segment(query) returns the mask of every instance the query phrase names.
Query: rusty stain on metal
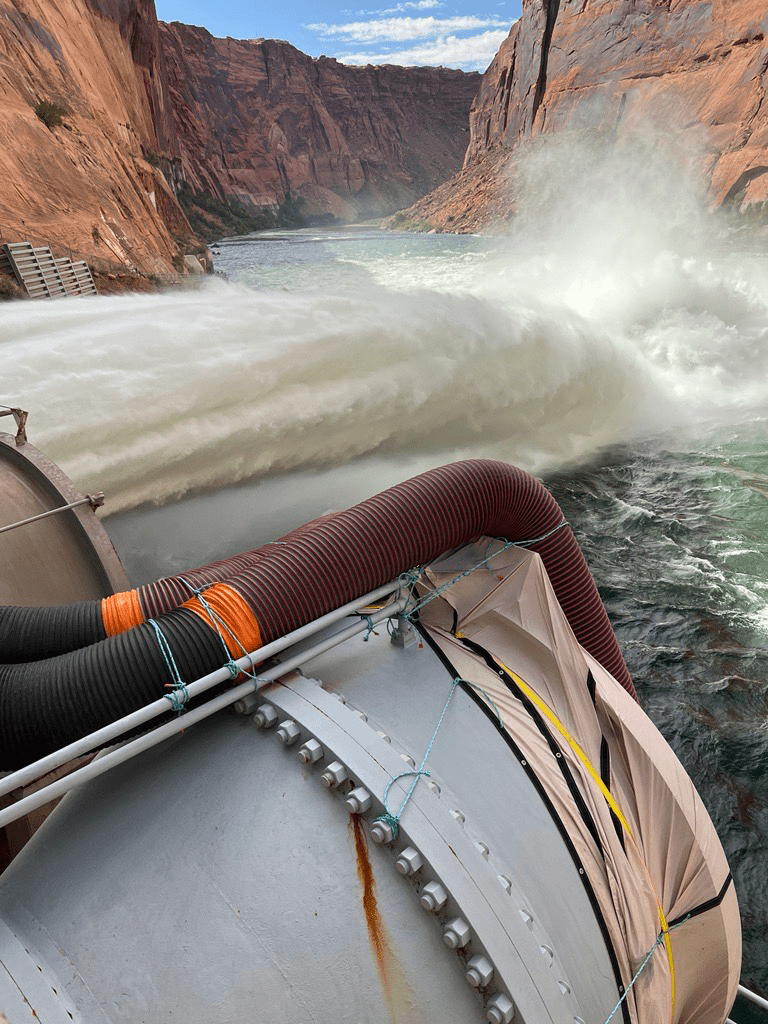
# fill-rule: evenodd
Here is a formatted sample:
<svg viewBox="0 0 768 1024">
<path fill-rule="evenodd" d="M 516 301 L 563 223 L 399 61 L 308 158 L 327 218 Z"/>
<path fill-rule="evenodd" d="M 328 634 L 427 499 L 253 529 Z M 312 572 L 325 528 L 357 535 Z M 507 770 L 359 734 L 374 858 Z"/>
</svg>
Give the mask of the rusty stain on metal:
<svg viewBox="0 0 768 1024">
<path fill-rule="evenodd" d="M 363 905 L 369 937 L 384 988 L 387 989 L 391 986 L 388 971 L 388 945 L 384 930 L 384 925 L 379 912 L 375 891 L 375 886 L 366 839 L 359 816 L 352 814 L 350 818 L 350 826 L 354 837 L 357 861 L 357 870 L 363 893 Z"/>
<path fill-rule="evenodd" d="M 362 890 L 362 900 L 370 944 L 377 967 L 387 1008 L 393 1024 L 416 1024 L 423 1019 L 401 966 L 394 953 L 388 932 L 380 913 L 375 891 L 375 881 L 369 854 L 367 841 L 360 816 L 351 813 L 349 825 L 355 844 L 358 876 Z"/>
</svg>

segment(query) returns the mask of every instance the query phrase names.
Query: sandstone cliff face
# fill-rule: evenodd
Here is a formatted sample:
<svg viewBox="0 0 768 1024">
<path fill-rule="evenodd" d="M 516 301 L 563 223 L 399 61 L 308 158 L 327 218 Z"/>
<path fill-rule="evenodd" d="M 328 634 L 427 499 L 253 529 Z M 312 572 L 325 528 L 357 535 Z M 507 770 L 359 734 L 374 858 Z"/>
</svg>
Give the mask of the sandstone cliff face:
<svg viewBox="0 0 768 1024">
<path fill-rule="evenodd" d="M 768 104 L 764 103 L 768 84 L 768 10 L 763 0 L 524 0 L 523 12 L 485 75 L 471 114 L 471 137 L 462 180 L 465 193 L 471 194 L 469 182 L 492 158 L 499 169 L 494 188 L 478 199 L 476 224 L 491 220 L 510 206 L 504 172 L 514 151 L 532 139 L 548 133 L 577 132 L 596 133 L 609 140 L 650 125 L 690 143 L 691 152 L 700 151 L 712 205 L 738 198 L 748 203 L 768 199 Z M 445 215 L 433 208 L 432 213 L 445 225 Z M 430 204 L 413 215 L 429 216 Z M 469 222 L 473 217 L 458 201 Z"/>
<path fill-rule="evenodd" d="M 59 254 L 70 250 L 98 266 L 127 266 L 158 274 L 172 274 L 179 251 L 168 229 L 187 236 L 191 231 L 163 175 L 142 158 L 142 153 L 174 153 L 176 143 L 160 50 L 153 0 L 23 0 L 0 0 L 0 238 L 50 243 Z M 50 129 L 35 115 L 35 106 L 44 99 L 67 107 L 63 125 Z"/>
<path fill-rule="evenodd" d="M 468 111 L 481 76 L 440 69 L 352 68 L 324 58 L 313 60 L 281 41 L 216 40 L 204 30 L 178 25 L 158 27 L 153 0 L 0 0 L 0 240 L 51 244 L 57 256 L 70 252 L 104 271 L 121 267 L 164 276 L 182 268 L 181 255 L 193 234 L 174 193 L 182 181 L 223 198 L 238 197 L 246 206 L 275 209 L 288 194 L 303 201 L 302 214 L 330 214 L 345 220 L 397 209 L 414 201 L 460 168 L 468 137 Z M 62 123 L 46 125 L 34 111 L 42 100 L 67 108 Z"/>
<path fill-rule="evenodd" d="M 176 130 L 186 177 L 195 188 L 238 199 L 247 206 L 276 207 L 288 193 L 303 201 L 303 214 L 329 213 L 344 220 L 390 212 L 411 203 L 460 168 L 468 140 L 468 113 L 481 76 L 447 69 L 344 66 L 329 58 L 312 59 L 285 42 L 273 40 L 240 41 L 214 38 L 205 30 L 175 23 L 160 26 L 172 97 Z"/>
</svg>

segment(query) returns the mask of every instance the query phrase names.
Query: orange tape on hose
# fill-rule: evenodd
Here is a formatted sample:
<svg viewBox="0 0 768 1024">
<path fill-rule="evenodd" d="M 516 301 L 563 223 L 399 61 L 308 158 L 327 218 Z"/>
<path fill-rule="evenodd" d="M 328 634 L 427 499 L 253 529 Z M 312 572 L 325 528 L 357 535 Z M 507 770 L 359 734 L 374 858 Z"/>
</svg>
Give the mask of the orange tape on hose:
<svg viewBox="0 0 768 1024">
<path fill-rule="evenodd" d="M 127 631 L 141 624 L 145 621 L 139 600 L 138 593 L 136 589 L 113 595 L 102 600 L 102 619 L 107 636 L 114 636 Z"/>
<path fill-rule="evenodd" d="M 226 584 L 216 583 L 204 591 L 202 597 L 218 619 L 212 617 L 198 598 L 194 597 L 180 606 L 190 610 L 203 619 L 212 630 L 220 634 L 233 658 L 237 659 L 248 653 L 257 650 L 262 644 L 259 626 L 255 616 L 243 597 L 235 590 Z"/>
</svg>

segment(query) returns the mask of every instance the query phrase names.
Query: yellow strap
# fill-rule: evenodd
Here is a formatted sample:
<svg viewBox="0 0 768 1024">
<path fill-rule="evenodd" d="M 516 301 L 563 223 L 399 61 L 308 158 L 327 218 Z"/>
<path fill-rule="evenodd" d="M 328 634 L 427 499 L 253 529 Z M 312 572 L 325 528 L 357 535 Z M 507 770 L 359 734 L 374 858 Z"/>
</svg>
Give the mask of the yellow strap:
<svg viewBox="0 0 768 1024">
<path fill-rule="evenodd" d="M 599 789 L 611 809 L 629 836 L 634 839 L 631 830 L 615 799 L 592 764 L 585 752 L 541 697 L 518 676 L 500 661 L 498 663 L 515 682 L 525 694 L 555 727 L 565 739 L 574 751 Z"/>
<path fill-rule="evenodd" d="M 584 751 L 547 704 L 535 691 L 501 661 L 496 659 L 500 666 L 524 693 L 555 727 L 568 743 L 584 766 L 630 838 L 639 854 L 639 850 L 631 830 L 615 799 L 606 786 Z M 670 970 L 671 996 L 671 1012 L 670 1021 L 674 1021 L 676 998 L 674 961 L 668 925 L 660 901 L 656 895 L 657 908 Z M 651 889 L 656 893 L 651 882 Z"/>
</svg>

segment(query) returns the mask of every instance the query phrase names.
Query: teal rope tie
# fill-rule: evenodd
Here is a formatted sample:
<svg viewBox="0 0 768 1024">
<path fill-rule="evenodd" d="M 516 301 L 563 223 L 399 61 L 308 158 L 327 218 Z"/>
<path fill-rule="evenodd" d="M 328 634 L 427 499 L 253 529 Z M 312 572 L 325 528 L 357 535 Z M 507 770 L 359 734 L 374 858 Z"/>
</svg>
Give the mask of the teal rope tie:
<svg viewBox="0 0 768 1024">
<path fill-rule="evenodd" d="M 630 992 L 648 965 L 655 951 L 664 941 L 665 934 L 672 932 L 686 923 L 690 919 L 690 915 L 686 915 L 683 919 L 673 926 L 669 928 L 667 933 L 663 931 L 659 933 L 654 944 L 646 955 L 632 979 L 619 1000 L 603 1024 L 608 1024 L 619 1010 L 627 998 Z"/>
<path fill-rule="evenodd" d="M 504 728 L 504 724 L 500 710 L 487 691 L 478 685 L 467 680 L 460 680 L 484 697 L 495 713 L 499 726 Z"/>
<path fill-rule="evenodd" d="M 507 541 L 499 550 L 489 554 L 476 564 L 460 573 L 445 583 L 428 592 L 403 614 L 409 619 L 422 608 L 440 596 L 461 580 L 468 577 L 474 572 L 486 566 L 494 558 L 510 548 L 516 546 L 518 542 Z M 413 578 L 412 573 L 404 574 L 409 580 Z"/>
<path fill-rule="evenodd" d="M 147 622 L 153 627 L 157 641 L 172 680 L 172 693 L 162 695 L 170 701 L 172 708 L 176 711 L 177 715 L 181 715 L 185 709 L 185 705 L 189 699 L 189 695 L 186 684 L 182 679 L 170 645 L 160 626 L 155 620 L 150 618 Z"/>
<path fill-rule="evenodd" d="M 515 541 L 515 546 L 523 547 L 527 547 L 545 540 L 552 536 L 560 530 L 569 525 L 567 520 L 563 519 L 560 523 L 543 535 L 532 539 L 521 541 Z"/>
<path fill-rule="evenodd" d="M 370 616 L 367 615 L 362 617 L 366 620 L 367 625 L 367 629 L 365 634 L 363 637 L 363 641 L 367 643 L 370 638 L 371 634 L 378 636 L 378 633 L 375 632 L 374 625 Z"/>
<path fill-rule="evenodd" d="M 400 574 L 398 580 L 400 591 L 408 591 L 408 600 L 415 600 L 416 591 L 416 587 L 425 570 L 425 566 L 417 566 Z M 406 618 L 408 618 L 411 610 L 407 606 L 402 614 Z"/>
<path fill-rule="evenodd" d="M 255 668 L 251 654 L 245 647 L 229 626 L 208 603 L 203 596 L 203 592 L 207 587 L 196 588 L 182 576 L 178 576 L 179 580 L 186 585 L 199 602 L 208 615 L 215 628 L 222 645 L 226 658 L 224 666 L 229 670 L 230 679 L 234 680 L 242 674 L 257 682 L 259 678 L 254 674 Z M 250 664 L 250 671 L 240 668 L 233 659 L 220 627 L 223 627 L 248 659 Z"/>
<path fill-rule="evenodd" d="M 423 776 L 428 777 L 432 774 L 426 767 L 427 762 L 456 688 L 464 680 L 457 678 L 453 680 L 451 689 L 439 719 L 419 768 L 402 772 L 390 779 L 384 791 L 383 800 L 385 812 L 375 820 L 389 824 L 393 832 L 393 839 L 397 838 L 399 831 L 399 825 L 402 814 L 413 793 L 419 778 Z M 388 804 L 388 797 L 392 786 L 399 780 L 408 777 L 413 777 L 412 782 L 397 812 L 390 811 Z"/>
<path fill-rule="evenodd" d="M 419 778 L 431 774 L 425 767 L 456 687 L 460 683 L 464 683 L 483 695 L 493 709 L 499 723 L 503 728 L 503 720 L 498 707 L 486 691 L 470 681 L 456 678 L 419 769 L 402 772 L 390 779 L 385 789 L 383 799 L 385 813 L 374 820 L 390 824 L 396 839 L 398 834 L 400 818 L 414 790 Z M 411 622 L 418 611 L 464 578 L 468 577 L 478 569 L 489 566 L 491 560 L 512 547 L 526 547 L 545 540 L 567 525 L 567 521 L 563 519 L 558 525 L 540 537 L 521 541 L 505 541 L 500 549 L 489 553 L 475 565 L 460 573 L 452 579 L 430 591 L 403 612 L 403 617 Z M 388 796 L 391 788 L 399 779 L 413 777 L 413 780 L 397 812 L 390 811 L 388 804 Z M 401 589 L 408 589 L 413 598 L 415 589 L 425 570 L 424 566 L 417 566 L 399 575 L 399 582 Z M 370 617 L 366 617 L 368 624 L 368 630 L 363 640 L 368 640 L 373 629 Z M 387 629 L 392 631 L 390 621 Z"/>
<path fill-rule="evenodd" d="M 417 566 L 400 574 L 398 581 L 402 589 L 408 588 L 412 590 L 419 581 L 424 571 L 424 566 Z"/>
<path fill-rule="evenodd" d="M 474 572 L 484 567 L 491 571 L 489 564 L 493 559 L 513 547 L 528 547 L 547 539 L 569 524 L 564 518 L 560 523 L 546 533 L 536 538 L 504 542 L 502 538 L 497 538 L 498 542 L 503 542 L 503 546 L 496 551 L 489 553 L 476 564 L 452 578 L 452 579 L 430 591 L 404 612 L 404 616 L 409 619 L 423 607 L 441 595 L 461 580 L 468 577 Z M 398 579 L 402 588 L 408 587 L 412 595 L 424 571 L 424 567 L 417 567 L 402 574 Z"/>
</svg>

